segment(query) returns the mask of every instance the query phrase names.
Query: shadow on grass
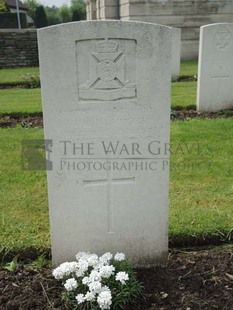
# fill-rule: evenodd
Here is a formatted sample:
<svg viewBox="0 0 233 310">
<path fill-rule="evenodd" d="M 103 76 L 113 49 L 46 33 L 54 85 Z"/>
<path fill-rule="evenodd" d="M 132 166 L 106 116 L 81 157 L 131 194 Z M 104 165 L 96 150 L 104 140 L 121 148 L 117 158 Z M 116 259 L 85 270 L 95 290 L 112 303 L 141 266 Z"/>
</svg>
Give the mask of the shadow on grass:
<svg viewBox="0 0 233 310">
<path fill-rule="evenodd" d="M 180 248 L 194 248 L 214 246 L 221 246 L 229 244 L 233 244 L 233 228 L 229 231 L 220 231 L 218 230 L 214 233 L 207 234 L 187 235 L 182 234 L 174 235 L 169 237 L 169 249 Z M 52 255 L 51 254 L 51 248 L 37 248 L 33 247 L 25 248 L 9 248 L 3 247 L 0 251 L 0 260 L 1 264 L 5 264 L 5 263 L 13 260 L 17 256 L 20 261 L 29 260 L 36 260 L 39 256 L 43 255 L 46 259 L 51 260 Z"/>
</svg>

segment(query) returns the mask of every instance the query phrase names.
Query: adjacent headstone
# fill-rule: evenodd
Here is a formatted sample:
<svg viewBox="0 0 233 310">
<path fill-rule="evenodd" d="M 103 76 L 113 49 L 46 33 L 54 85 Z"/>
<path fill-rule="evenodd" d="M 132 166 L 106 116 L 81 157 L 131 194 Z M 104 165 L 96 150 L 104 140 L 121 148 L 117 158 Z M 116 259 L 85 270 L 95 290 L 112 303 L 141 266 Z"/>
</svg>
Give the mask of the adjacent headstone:
<svg viewBox="0 0 233 310">
<path fill-rule="evenodd" d="M 39 47 L 45 133 L 46 139 L 52 139 L 53 147 L 52 157 L 53 169 L 48 172 L 48 187 L 53 261 L 55 265 L 68 260 L 72 260 L 78 251 L 88 251 L 100 254 L 107 251 L 114 252 L 124 252 L 135 265 L 153 265 L 163 262 L 166 257 L 168 248 L 168 198 L 169 176 L 169 156 L 165 150 L 165 144 L 169 142 L 170 89 L 171 31 L 168 27 L 138 22 L 97 21 L 93 22 L 81 22 L 55 26 L 39 30 Z"/>
<path fill-rule="evenodd" d="M 171 71 L 172 74 L 172 78 L 175 79 L 180 75 L 180 68 L 181 50 L 181 29 L 179 28 L 171 28 L 172 30 L 172 67 Z"/>
<path fill-rule="evenodd" d="M 222 23 L 218 24 L 213 24 L 201 27 L 199 57 L 198 82 L 197 109 L 201 111 L 208 111 L 212 112 L 224 109 L 233 108 L 233 23 Z"/>
</svg>

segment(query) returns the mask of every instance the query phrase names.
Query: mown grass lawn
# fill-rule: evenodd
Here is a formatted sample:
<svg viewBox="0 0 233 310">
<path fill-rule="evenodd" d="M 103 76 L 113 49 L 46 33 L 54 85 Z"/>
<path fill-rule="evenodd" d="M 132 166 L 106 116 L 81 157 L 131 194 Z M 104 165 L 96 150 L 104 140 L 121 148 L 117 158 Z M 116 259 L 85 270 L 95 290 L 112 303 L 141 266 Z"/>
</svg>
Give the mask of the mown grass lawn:
<svg viewBox="0 0 233 310">
<path fill-rule="evenodd" d="M 197 76 L 198 70 L 198 61 L 196 60 L 189 60 L 185 61 L 181 61 L 180 72 L 180 76 Z"/>
<path fill-rule="evenodd" d="M 171 142 L 172 148 L 171 161 L 170 196 L 170 239 L 179 238 L 202 238 L 222 233 L 224 237 L 233 227 L 233 169 L 232 160 L 233 146 L 232 142 L 233 130 L 233 123 L 231 119 L 199 120 L 195 119 L 188 121 L 176 121 L 171 124 Z M 0 167 L 1 171 L 0 180 L 0 221 L 1 225 L 0 238 L 1 248 L 10 249 L 24 249 L 28 247 L 33 247 L 38 249 L 50 247 L 49 234 L 49 224 L 46 179 L 45 172 L 21 171 L 21 147 L 20 143 L 22 139 L 38 139 L 43 138 L 43 129 L 28 129 L 16 128 L 14 129 L 0 129 L 1 144 L 0 153 Z M 201 154 L 198 154 L 198 142 L 200 146 Z"/>
<path fill-rule="evenodd" d="M 41 112 L 42 110 L 41 99 L 41 90 L 39 89 L 19 89 L 15 88 L 13 89 L 1 89 L 0 92 L 0 114 L 25 113 L 29 114 L 32 113 Z"/>
<path fill-rule="evenodd" d="M 195 109 L 196 107 L 196 102 L 197 86 L 197 82 L 193 81 L 194 82 L 178 82 L 172 83 L 171 88 L 172 86 L 171 99 L 171 105 L 172 109 L 183 109 L 190 108 Z"/>
<path fill-rule="evenodd" d="M 19 128 L 14 129 L 0 129 L 0 136 L 1 143 L 0 152 L 0 194 L 1 198 L 0 203 L 0 237 L 0 243 L 2 247 L 6 247 L 7 249 L 20 248 L 24 249 L 30 247 L 41 248 L 49 246 L 48 216 L 46 179 L 46 175 L 44 171 L 32 172 L 34 171 L 23 171 L 21 168 L 21 140 L 26 139 L 34 139 L 43 138 L 43 129 L 35 129 L 27 130 Z"/>
<path fill-rule="evenodd" d="M 214 235 L 222 235 L 223 239 L 226 237 L 227 233 L 233 230 L 233 169 L 232 161 L 233 147 L 232 141 L 233 129 L 233 123 L 232 119 L 218 119 L 194 120 L 172 123 L 171 140 L 174 147 L 173 153 L 171 156 L 171 168 L 170 203 L 171 207 L 170 212 L 170 231 L 171 237 L 183 236 Z M 193 150 L 188 154 L 185 144 L 191 149 L 194 142 Z M 196 143 L 200 144 L 199 151 Z M 183 148 L 179 148 L 180 143 Z M 177 144 L 178 150 L 176 151 Z"/>
<path fill-rule="evenodd" d="M 0 69 L 0 84 L 9 83 L 25 82 L 25 75 L 29 74 L 39 76 L 39 68 L 37 67 L 33 67 L 29 68 L 24 68 L 6 69 Z"/>
</svg>

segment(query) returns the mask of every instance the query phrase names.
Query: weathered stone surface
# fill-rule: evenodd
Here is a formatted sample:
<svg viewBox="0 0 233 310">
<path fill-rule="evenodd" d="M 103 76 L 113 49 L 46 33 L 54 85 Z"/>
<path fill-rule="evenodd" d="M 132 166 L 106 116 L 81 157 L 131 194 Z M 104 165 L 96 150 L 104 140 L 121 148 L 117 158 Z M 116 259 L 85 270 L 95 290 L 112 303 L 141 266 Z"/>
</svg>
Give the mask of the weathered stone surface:
<svg viewBox="0 0 233 310">
<path fill-rule="evenodd" d="M 177 28 L 171 28 L 172 30 L 172 62 L 171 71 L 172 77 L 176 77 L 179 76 L 180 72 L 180 68 L 181 50 L 181 29 Z"/>
<path fill-rule="evenodd" d="M 77 251 L 89 251 L 97 253 L 123 251 L 135 265 L 152 265 L 164 262 L 168 248 L 168 213 L 169 155 L 164 153 L 164 144 L 169 141 L 171 32 L 169 27 L 137 22 L 97 21 L 73 23 L 51 27 L 39 30 L 39 42 L 45 134 L 47 139 L 52 139 L 53 147 L 51 158 L 53 165 L 52 171 L 48 171 L 48 185 L 53 261 L 55 265 L 67 260 L 71 260 Z M 111 149 L 111 144 L 116 150 Z"/>
<path fill-rule="evenodd" d="M 197 107 L 199 111 L 209 111 L 211 112 L 229 108 L 233 108 L 233 34 L 233 23 L 224 23 L 220 24 L 214 24 L 201 27 L 200 47 L 199 54 L 198 86 Z"/>
<path fill-rule="evenodd" d="M 199 30 L 201 26 L 212 23 L 232 22 L 233 18 L 233 0 L 173 0 L 119 0 L 119 19 L 124 20 L 131 20 L 155 23 L 183 29 L 182 30 L 182 34 L 181 55 L 182 59 L 198 59 L 198 54 Z M 102 18 L 103 14 L 99 11 L 104 12 L 107 6 L 112 5 L 112 1 L 96 0 L 88 0 L 89 3 L 91 1 L 97 4 L 97 8 L 91 7 L 97 12 L 96 19 Z M 116 18 L 118 17 L 111 14 L 110 18 Z"/>
</svg>

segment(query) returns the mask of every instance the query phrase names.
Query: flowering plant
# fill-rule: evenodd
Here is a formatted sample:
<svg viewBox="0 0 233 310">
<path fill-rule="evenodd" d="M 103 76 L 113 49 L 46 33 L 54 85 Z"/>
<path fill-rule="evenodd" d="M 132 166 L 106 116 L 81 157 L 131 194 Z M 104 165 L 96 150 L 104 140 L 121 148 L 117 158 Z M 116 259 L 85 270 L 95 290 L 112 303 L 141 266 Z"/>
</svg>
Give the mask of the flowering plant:
<svg viewBox="0 0 233 310">
<path fill-rule="evenodd" d="M 53 271 L 53 276 L 57 279 L 62 281 L 66 290 L 65 297 L 65 301 L 74 309 L 81 309 L 86 310 L 90 309 L 94 310 L 101 309 L 124 309 L 124 306 L 133 298 L 135 298 L 141 294 L 143 287 L 136 279 L 132 268 L 129 263 L 125 260 L 125 255 L 122 253 L 118 253 L 114 256 L 110 253 L 106 253 L 99 257 L 97 255 L 84 252 L 79 252 L 76 256 L 76 261 L 72 262 L 65 262 L 55 269 Z"/>
</svg>

